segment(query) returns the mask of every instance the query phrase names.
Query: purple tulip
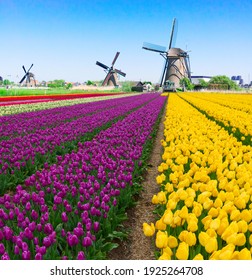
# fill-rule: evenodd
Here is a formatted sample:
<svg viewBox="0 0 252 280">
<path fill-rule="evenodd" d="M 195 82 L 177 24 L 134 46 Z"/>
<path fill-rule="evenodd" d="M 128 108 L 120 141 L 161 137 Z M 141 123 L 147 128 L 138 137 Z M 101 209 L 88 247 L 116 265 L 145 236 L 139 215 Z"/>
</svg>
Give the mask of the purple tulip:
<svg viewBox="0 0 252 280">
<path fill-rule="evenodd" d="M 0 243 L 0 253 L 1 255 L 4 254 L 5 250 L 5 247 L 3 243 Z"/>
<path fill-rule="evenodd" d="M 43 258 L 41 253 L 37 253 L 35 256 L 35 260 L 42 260 Z"/>
<path fill-rule="evenodd" d="M 10 258 L 7 252 L 6 252 L 2 255 L 1 260 L 10 260 Z"/>
<path fill-rule="evenodd" d="M 61 214 L 61 218 L 64 223 L 67 223 L 68 222 L 68 218 L 66 212 L 64 212 Z"/>
<path fill-rule="evenodd" d="M 79 251 L 77 256 L 77 260 L 85 260 L 85 255 L 83 251 Z"/>
<path fill-rule="evenodd" d="M 91 238 L 86 236 L 86 237 L 83 238 L 82 244 L 84 247 L 88 247 L 92 245 L 92 239 Z"/>
<path fill-rule="evenodd" d="M 22 259 L 25 260 L 30 260 L 31 255 L 30 251 L 23 251 L 22 254 Z"/>
<path fill-rule="evenodd" d="M 71 246 L 72 247 L 78 244 L 79 242 L 79 241 L 78 237 L 74 234 L 73 235 L 71 234 L 67 239 L 67 241 L 70 247 Z"/>
</svg>

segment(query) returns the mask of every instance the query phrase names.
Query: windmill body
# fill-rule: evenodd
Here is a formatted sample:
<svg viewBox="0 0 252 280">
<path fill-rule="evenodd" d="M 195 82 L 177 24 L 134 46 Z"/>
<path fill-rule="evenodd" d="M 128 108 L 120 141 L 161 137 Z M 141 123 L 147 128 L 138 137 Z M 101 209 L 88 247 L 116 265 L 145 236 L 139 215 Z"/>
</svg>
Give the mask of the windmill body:
<svg viewBox="0 0 252 280">
<path fill-rule="evenodd" d="M 166 48 L 161 46 L 155 45 L 148 43 L 143 43 L 143 49 L 152 51 L 157 52 L 165 59 L 164 67 L 161 76 L 160 83 L 160 87 L 167 89 L 164 84 L 174 85 L 174 88 L 170 88 L 172 92 L 173 89 L 180 87 L 180 80 L 183 78 L 189 78 L 191 81 L 189 57 L 187 53 L 183 50 L 181 48 L 177 48 L 173 47 L 174 39 L 174 34 L 176 26 L 176 20 L 174 18 L 172 28 L 169 45 L 167 51 Z"/>
<path fill-rule="evenodd" d="M 34 76 L 34 74 L 30 72 L 30 70 L 33 66 L 33 63 L 27 71 L 26 70 L 24 66 L 22 66 L 22 67 L 25 73 L 25 74 L 22 79 L 21 79 L 19 83 L 22 84 L 25 80 L 26 86 L 31 86 L 33 85 L 36 86 L 35 74 Z"/>
<path fill-rule="evenodd" d="M 118 75 L 120 75 L 124 77 L 126 76 L 126 73 L 122 72 L 122 71 L 115 68 L 114 69 L 114 65 L 120 53 L 121 52 L 117 52 L 114 58 L 110 67 L 98 61 L 96 62 L 96 66 L 97 65 L 103 68 L 107 74 L 102 84 L 102 86 L 113 86 L 117 87 L 119 86 L 118 79 Z"/>
</svg>

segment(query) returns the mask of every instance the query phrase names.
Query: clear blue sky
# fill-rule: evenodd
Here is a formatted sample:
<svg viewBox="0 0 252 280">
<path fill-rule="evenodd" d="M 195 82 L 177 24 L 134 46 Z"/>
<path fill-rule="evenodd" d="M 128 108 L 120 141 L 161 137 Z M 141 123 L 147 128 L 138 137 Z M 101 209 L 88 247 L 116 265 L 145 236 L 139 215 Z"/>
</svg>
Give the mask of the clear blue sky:
<svg viewBox="0 0 252 280">
<path fill-rule="evenodd" d="M 192 75 L 242 75 L 245 81 L 252 80 L 252 57 L 250 52 L 252 48 L 252 38 L 251 34 L 252 20 L 252 0 L 235 1 L 231 0 L 204 0 L 199 1 L 193 0 L 164 0 L 160 1 L 142 0 L 129 1 L 125 0 L 54 0 L 0 0 L 0 32 L 1 36 L 0 53 L 0 76 L 16 81 L 22 78 L 23 73 L 22 64 L 27 68 L 33 63 L 32 71 L 37 80 L 63 79 L 70 81 L 102 80 L 105 75 L 104 70 L 96 65 L 96 59 L 105 64 L 110 65 L 116 52 L 121 52 L 115 66 L 128 74 L 121 80 L 150 80 L 158 83 L 161 73 L 164 60 L 159 54 L 142 49 L 143 41 L 165 46 L 168 46 L 173 17 L 178 19 L 178 32 L 175 46 L 190 51 L 190 58 Z"/>
</svg>

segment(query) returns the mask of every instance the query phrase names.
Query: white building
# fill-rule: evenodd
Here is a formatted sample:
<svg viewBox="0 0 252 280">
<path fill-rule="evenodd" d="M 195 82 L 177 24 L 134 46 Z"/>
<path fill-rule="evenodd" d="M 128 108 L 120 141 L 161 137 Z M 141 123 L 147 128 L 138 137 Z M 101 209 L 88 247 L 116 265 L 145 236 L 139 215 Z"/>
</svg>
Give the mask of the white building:
<svg viewBox="0 0 252 280">
<path fill-rule="evenodd" d="M 204 80 L 205 82 L 209 82 L 212 77 L 210 76 L 191 76 L 191 81 L 194 85 L 198 85 L 200 84 L 200 80 Z"/>
</svg>

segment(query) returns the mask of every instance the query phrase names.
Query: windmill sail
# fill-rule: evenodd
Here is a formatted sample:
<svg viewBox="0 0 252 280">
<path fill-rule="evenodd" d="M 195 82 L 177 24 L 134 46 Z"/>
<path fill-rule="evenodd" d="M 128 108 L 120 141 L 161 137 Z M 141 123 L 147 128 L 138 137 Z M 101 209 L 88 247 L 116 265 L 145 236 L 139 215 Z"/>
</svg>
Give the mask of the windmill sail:
<svg viewBox="0 0 252 280">
<path fill-rule="evenodd" d="M 164 47 L 144 42 L 142 48 L 151 51 L 158 52 L 165 60 L 163 70 L 161 74 L 160 84 L 161 88 L 165 82 L 169 81 L 170 84 L 174 84 L 176 88 L 180 87 L 180 79 L 186 77 L 190 79 L 191 78 L 189 65 L 190 66 L 188 53 L 179 48 L 174 47 L 176 39 L 177 32 L 177 28 L 178 24 L 176 19 L 174 19 L 172 25 L 168 46 L 168 50 Z"/>
<path fill-rule="evenodd" d="M 125 73 L 120 70 L 114 68 L 114 65 L 117 60 L 120 53 L 121 52 L 117 52 L 111 64 L 111 67 L 109 67 L 106 65 L 98 61 L 96 61 L 96 65 L 100 66 L 101 67 L 106 70 L 106 76 L 102 84 L 102 86 L 111 85 L 118 86 L 118 79 L 117 75 L 120 75 L 124 77 L 126 76 L 126 73 Z"/>
</svg>

